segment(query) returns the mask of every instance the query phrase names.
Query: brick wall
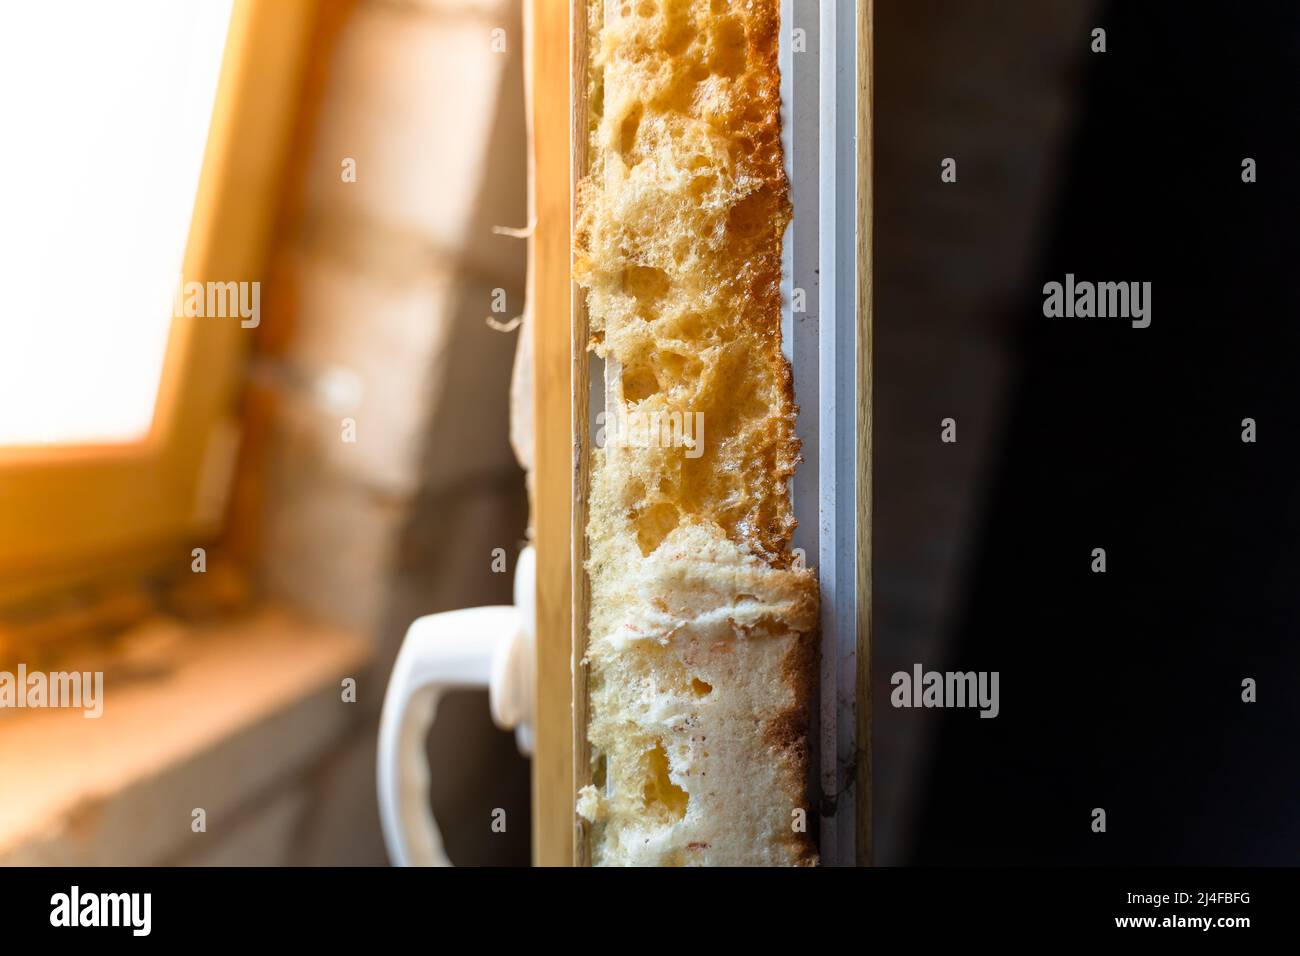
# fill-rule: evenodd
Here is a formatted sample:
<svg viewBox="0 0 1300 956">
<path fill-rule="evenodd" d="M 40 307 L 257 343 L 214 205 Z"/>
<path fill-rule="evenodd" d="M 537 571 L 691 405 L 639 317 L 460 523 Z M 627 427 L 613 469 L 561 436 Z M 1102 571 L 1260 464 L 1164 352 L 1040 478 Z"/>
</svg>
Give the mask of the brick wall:
<svg viewBox="0 0 1300 956">
<path fill-rule="evenodd" d="M 383 862 L 374 793 L 376 718 L 392 660 L 407 625 L 422 613 L 510 601 L 510 575 L 490 572 L 491 549 L 505 548 L 512 562 L 526 530 L 523 478 L 508 445 L 508 387 L 516 334 L 488 327 L 494 296 L 504 295 L 506 321 L 523 309 L 525 243 L 493 233 L 492 227 L 526 225 L 526 163 L 522 81 L 522 20 L 518 0 L 358 0 L 340 18 L 316 76 L 312 119 L 299 144 L 294 187 L 275 256 L 266 344 L 254 362 L 252 381 L 271 396 L 262 489 L 259 576 L 264 593 L 367 635 L 376 651 L 373 671 L 359 677 L 360 717 L 332 751 L 305 775 L 285 782 L 248 812 L 231 845 L 212 848 L 204 862 L 346 864 Z M 485 695 L 450 705 L 430 743 L 437 765 L 471 774 L 468 797 L 458 775 L 435 775 L 434 800 L 441 810 L 449 851 L 464 862 L 527 862 L 527 765 L 487 717 Z M 487 825 L 492 807 L 508 809 L 507 834 L 492 834 Z M 355 160 L 355 182 L 344 181 L 344 160 Z M 355 441 L 345 441 L 345 418 L 353 421 Z"/>
</svg>

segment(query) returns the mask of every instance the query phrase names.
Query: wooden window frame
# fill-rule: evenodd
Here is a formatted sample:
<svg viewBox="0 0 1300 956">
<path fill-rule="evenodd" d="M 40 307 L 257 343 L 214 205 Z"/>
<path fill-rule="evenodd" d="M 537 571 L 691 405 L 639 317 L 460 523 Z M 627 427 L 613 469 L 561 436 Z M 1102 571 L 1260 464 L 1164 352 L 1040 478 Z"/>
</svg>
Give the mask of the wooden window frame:
<svg viewBox="0 0 1300 956">
<path fill-rule="evenodd" d="M 145 568 L 188 557 L 190 548 L 212 538 L 221 526 L 223 496 L 239 435 L 235 412 L 241 369 L 254 331 L 234 319 L 173 318 L 150 433 L 139 441 L 116 444 L 77 444 L 0 448 L 0 604 L 26 599 L 48 590 L 94 579 L 105 568 Z M 184 259 L 181 281 L 263 281 L 317 8 L 313 0 L 236 0 L 232 11 Z"/>
</svg>

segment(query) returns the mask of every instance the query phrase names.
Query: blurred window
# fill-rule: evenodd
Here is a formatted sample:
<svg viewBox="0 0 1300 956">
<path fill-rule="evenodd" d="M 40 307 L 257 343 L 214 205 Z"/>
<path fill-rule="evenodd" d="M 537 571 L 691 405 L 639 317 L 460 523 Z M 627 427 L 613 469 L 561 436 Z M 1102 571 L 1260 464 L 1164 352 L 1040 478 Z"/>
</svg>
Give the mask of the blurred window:
<svg viewBox="0 0 1300 956">
<path fill-rule="evenodd" d="M 13 6 L 0 33 L 0 89 L 4 90 L 5 147 L 0 153 L 0 251 L 6 300 L 0 323 L 0 445 L 121 442 L 142 439 L 150 430 L 207 138 L 233 0 L 133 0 L 111 3 L 46 0 Z"/>
<path fill-rule="evenodd" d="M 237 403 L 244 357 L 261 318 L 261 281 L 300 99 L 319 4 L 281 0 L 46 0 L 7 6 L 0 41 L 0 278 L 5 297 L 0 316 L 0 605 L 144 565 L 188 568 L 190 550 L 219 532 L 238 443 Z"/>
</svg>

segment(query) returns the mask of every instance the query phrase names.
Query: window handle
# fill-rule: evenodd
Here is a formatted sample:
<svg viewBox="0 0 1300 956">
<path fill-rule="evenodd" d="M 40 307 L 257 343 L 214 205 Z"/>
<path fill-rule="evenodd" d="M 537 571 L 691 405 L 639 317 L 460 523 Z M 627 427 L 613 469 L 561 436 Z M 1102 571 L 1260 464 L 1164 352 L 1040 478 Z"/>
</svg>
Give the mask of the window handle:
<svg viewBox="0 0 1300 956">
<path fill-rule="evenodd" d="M 515 729 L 517 743 L 524 754 L 531 754 L 535 672 L 534 655 L 535 557 L 531 546 L 521 552 L 515 572 L 515 606 L 487 606 L 428 615 L 413 622 L 406 635 L 387 688 L 380 723 L 377 778 L 381 824 L 390 859 L 398 866 L 450 866 L 429 802 L 430 774 L 450 771 L 430 766 L 425 757 L 425 742 L 443 695 L 451 689 L 488 688 L 493 720 L 503 729 Z"/>
</svg>

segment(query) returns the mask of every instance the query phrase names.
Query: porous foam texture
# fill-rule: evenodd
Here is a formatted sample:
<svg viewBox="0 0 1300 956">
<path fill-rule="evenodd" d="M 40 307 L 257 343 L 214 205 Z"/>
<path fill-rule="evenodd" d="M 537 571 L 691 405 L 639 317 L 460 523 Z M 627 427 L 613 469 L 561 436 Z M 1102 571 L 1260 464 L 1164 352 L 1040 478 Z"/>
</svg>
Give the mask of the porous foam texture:
<svg viewBox="0 0 1300 956">
<path fill-rule="evenodd" d="M 624 437 L 593 450 L 589 511 L 589 722 L 593 783 L 579 795 L 578 810 L 590 823 L 596 864 L 693 865 L 806 864 L 816 862 L 807 831 L 817 818 L 806 803 L 807 711 L 815 667 L 818 596 L 814 574 L 794 559 L 788 546 L 795 525 L 787 485 L 798 460 L 791 373 L 780 347 L 781 238 L 791 215 L 780 141 L 777 0 L 609 0 L 609 11 L 591 3 L 591 173 L 579 186 L 574 262 L 576 280 L 586 289 L 592 343 L 616 374 L 606 405 L 625 415 Z"/>
</svg>

